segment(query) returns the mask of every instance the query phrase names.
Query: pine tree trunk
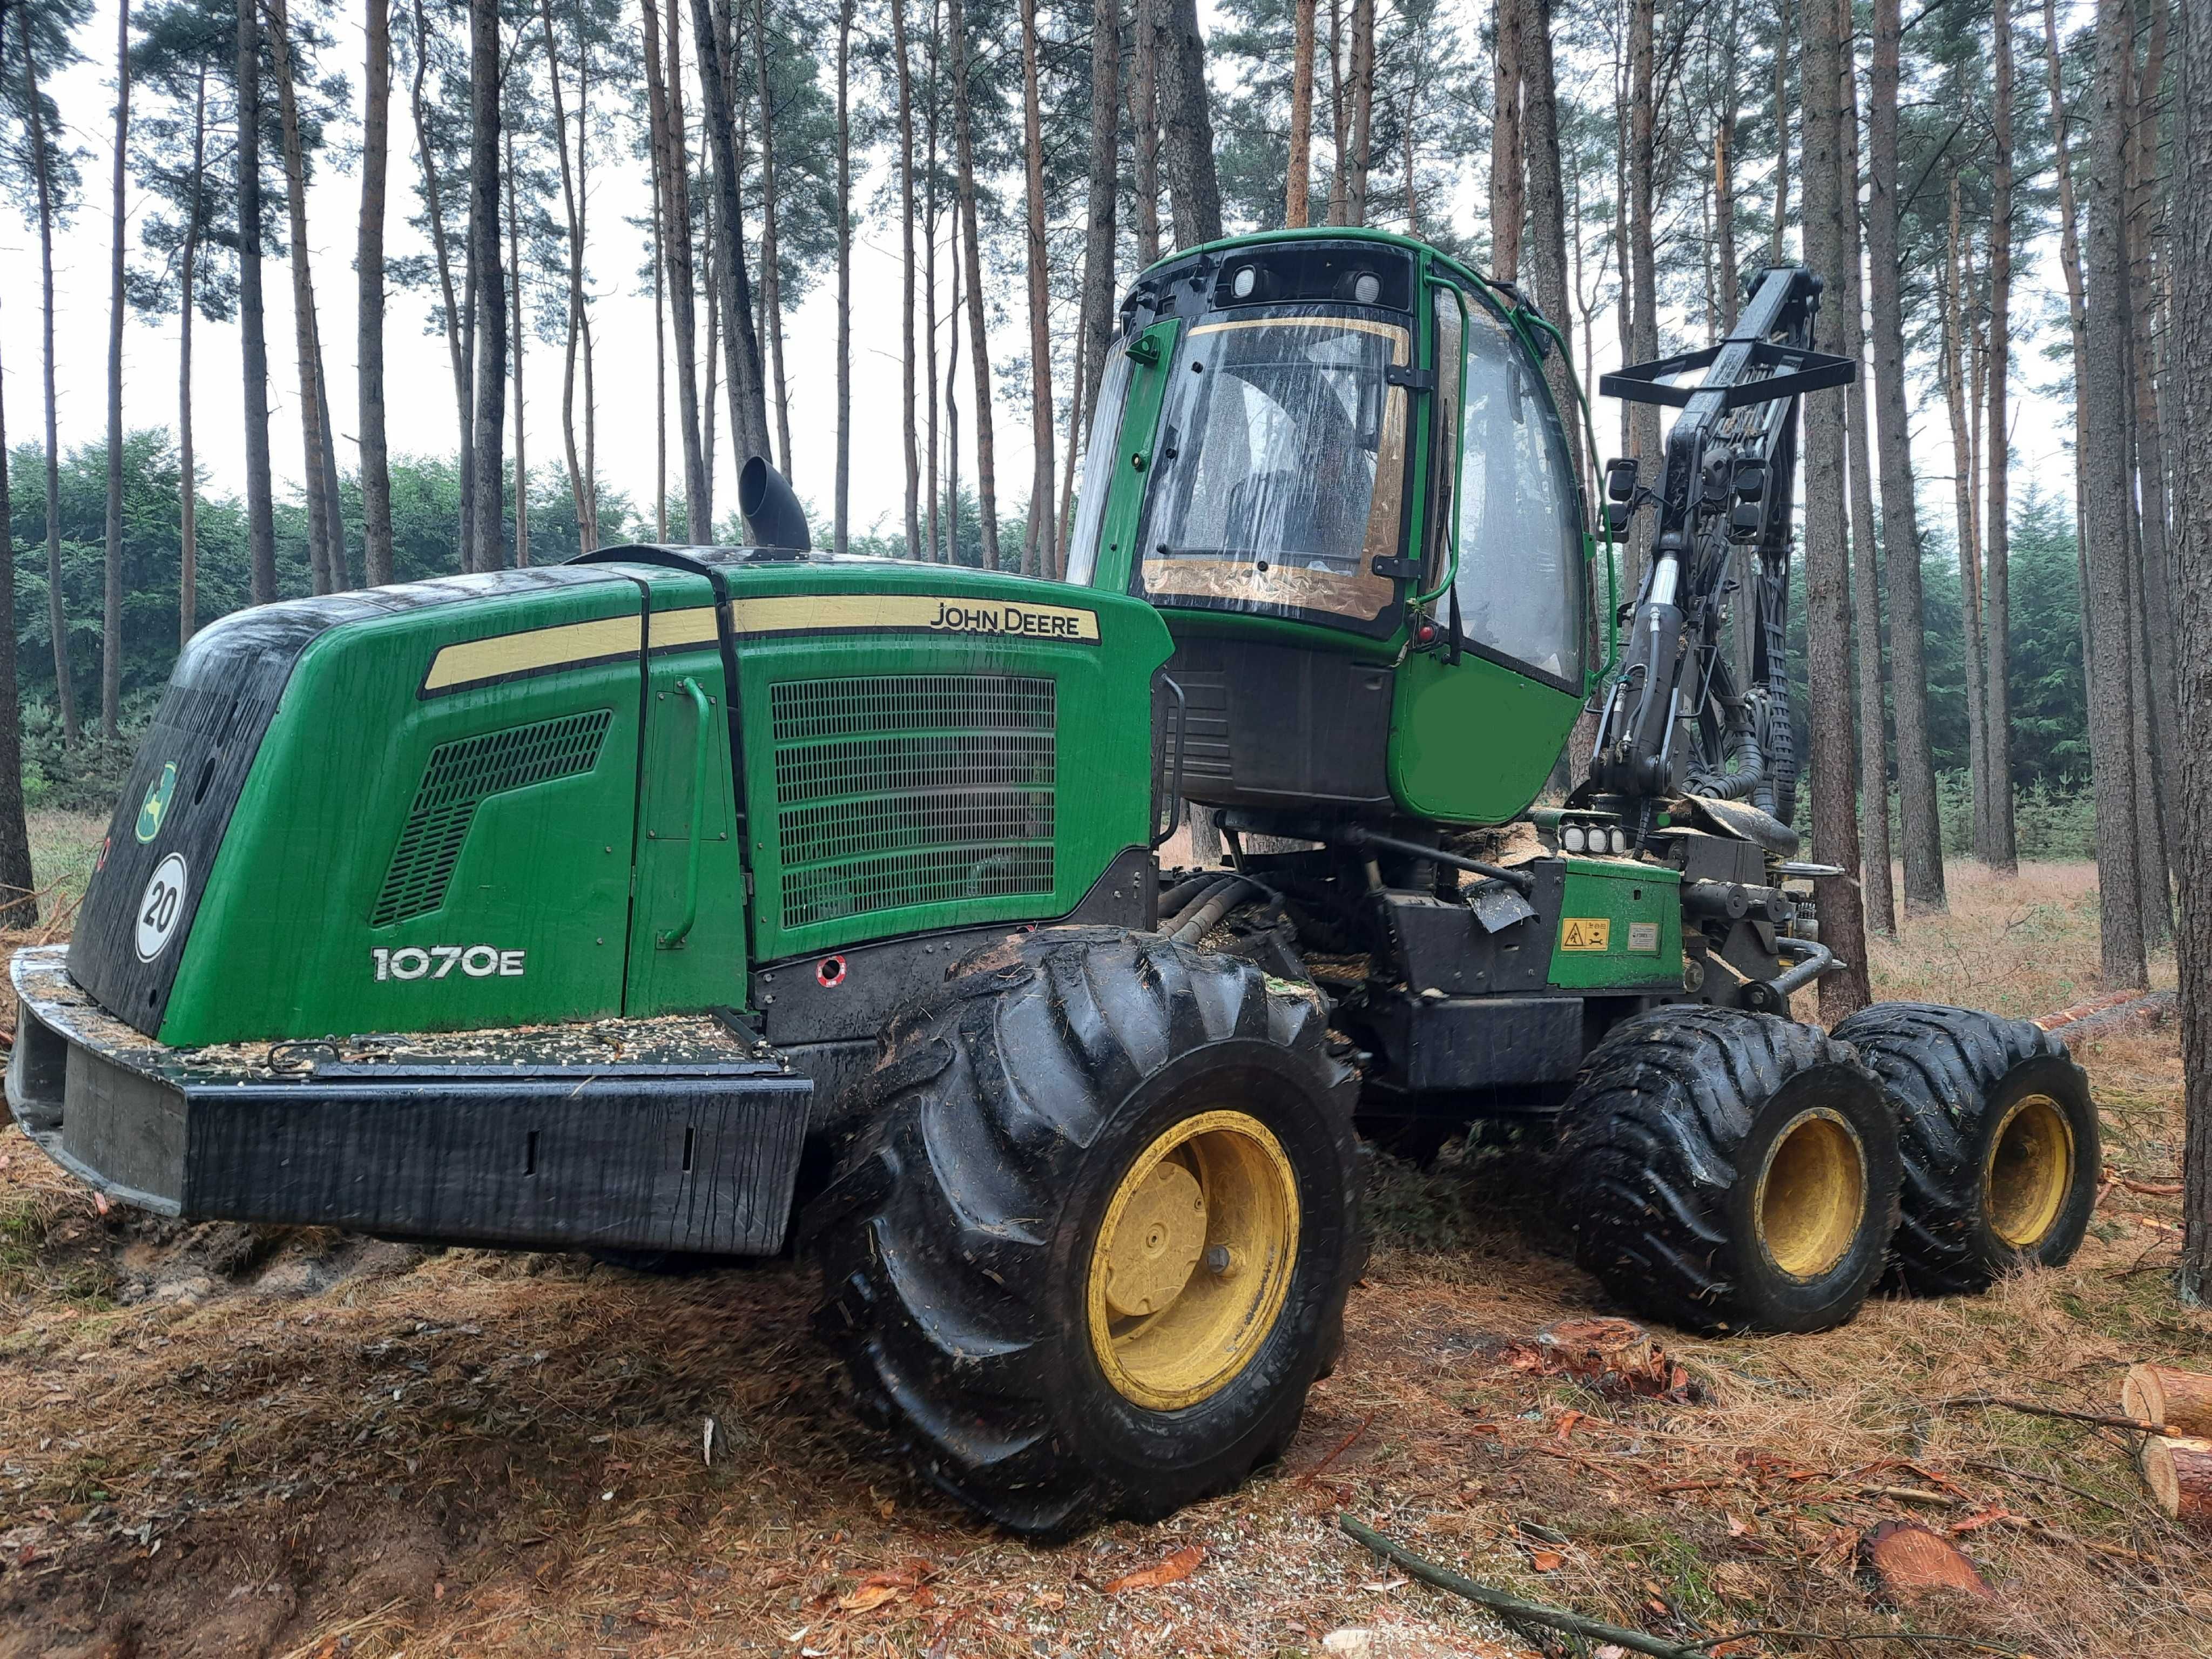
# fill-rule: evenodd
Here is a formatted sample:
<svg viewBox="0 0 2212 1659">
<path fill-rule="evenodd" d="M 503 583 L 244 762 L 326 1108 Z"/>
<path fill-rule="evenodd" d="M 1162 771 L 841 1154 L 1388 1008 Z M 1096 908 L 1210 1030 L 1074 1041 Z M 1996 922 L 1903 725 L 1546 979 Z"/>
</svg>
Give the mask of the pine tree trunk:
<svg viewBox="0 0 2212 1659">
<path fill-rule="evenodd" d="M 1768 257 L 1770 263 L 1782 263 L 1785 252 L 1785 230 L 1789 214 L 1790 134 L 1788 67 L 1791 39 L 1792 12 L 1790 0 L 1778 0 L 1777 9 L 1777 35 L 1772 77 L 1772 120 L 1777 133 L 1775 166 L 1773 171 L 1775 197 Z M 1875 0 L 1878 7 L 1886 0 Z"/>
<path fill-rule="evenodd" d="M 1310 222 L 1311 146 L 1315 83 L 1316 15 L 1316 0 L 1294 0 L 1294 47 L 1289 162 L 1285 191 L 1285 228 L 1305 228 Z"/>
<path fill-rule="evenodd" d="M 1562 179 L 1551 0 L 1520 0 L 1522 102 L 1522 146 L 1526 161 L 1526 264 L 1531 292 L 1540 310 L 1565 331 L 1571 327 L 1566 249 L 1567 212 Z M 1565 427 L 1571 464 L 1577 481 L 1585 480 L 1583 428 L 1571 381 L 1571 344 L 1565 342 L 1546 362 L 1546 374 Z"/>
<path fill-rule="evenodd" d="M 1054 446 L 1039 54 L 1036 0 L 1021 0 L 1024 81 L 1024 127 L 1026 192 L 1026 252 L 1031 359 L 1030 384 L 1032 418 L 1033 472 L 1022 562 L 1024 574 L 1056 574 L 1054 501 Z"/>
<path fill-rule="evenodd" d="M 652 158 L 653 198 L 650 211 L 653 264 L 653 293 L 655 333 L 655 541 L 665 544 L 668 538 L 667 489 L 667 363 L 665 309 L 666 259 L 663 220 L 663 201 L 656 156 Z"/>
<path fill-rule="evenodd" d="M 945 479 L 945 562 L 962 564 L 959 418 L 957 401 L 964 270 L 960 245 L 957 204 L 956 197 L 951 246 L 951 291 L 948 301 L 948 339 L 944 391 L 946 459 Z"/>
<path fill-rule="evenodd" d="M 1841 399 L 1816 393 L 1803 405 L 1808 703 L 1812 712 L 1810 764 L 1814 856 L 1850 872 L 1861 865 L 1856 803 L 1857 769 L 1849 713 L 1853 697 L 1849 658 L 1851 609 L 1846 526 L 1844 420 Z M 1844 255 L 1840 193 L 1840 93 L 1843 68 L 1836 7 L 1814 0 L 1806 14 L 1802 75 L 1803 236 L 1808 264 L 1833 280 Z M 1848 875 L 1818 884 L 1821 936 L 1840 964 L 1820 980 L 1819 1000 L 1821 1022 L 1831 1024 L 1869 1002 L 1866 940 L 1859 890 Z"/>
<path fill-rule="evenodd" d="M 507 349 L 504 279 L 500 244 L 501 40 L 498 0 L 470 0 L 471 130 L 469 223 L 474 339 L 475 419 L 472 438 L 472 512 L 467 568 L 486 572 L 502 563 L 504 481 L 503 449 Z"/>
<path fill-rule="evenodd" d="M 836 422 L 832 540 L 832 551 L 842 555 L 848 547 L 850 479 L 852 362 L 852 268 L 850 82 L 850 41 L 854 16 L 854 0 L 840 0 L 836 54 L 836 228 L 837 270 Z"/>
<path fill-rule="evenodd" d="M 2013 141 L 2014 58 L 2009 0 L 1993 0 L 1991 220 L 1990 246 L 1989 390 L 1984 459 L 1987 477 L 1985 605 L 1987 623 L 1984 727 L 1989 763 L 1985 860 L 1999 874 L 2016 874 L 2018 860 L 2012 796 L 2009 691 L 2008 386 L 2014 171 Z"/>
<path fill-rule="evenodd" d="M 2100 908 L 2101 969 L 2113 988 L 2147 983 L 2143 921 L 2140 904 L 2129 609 L 2125 363 L 2124 190 L 2128 144 L 2125 83 L 2132 48 L 2127 0 L 2097 0 L 2096 69 L 2090 139 L 2085 373 L 2077 395 L 2086 406 L 2089 592 L 2087 595 L 2095 669 L 2087 676 Z"/>
<path fill-rule="evenodd" d="M 1960 172 L 1954 165 L 1949 173 L 1949 222 L 1941 314 L 1944 381 L 1954 457 L 1953 489 L 1965 643 L 1965 697 L 1968 726 L 1973 854 L 1983 854 L 1988 767 L 1986 702 L 1983 690 L 1985 653 L 1972 420 L 1969 412 L 1972 282 L 1963 267 Z"/>
<path fill-rule="evenodd" d="M 1353 0 L 1349 87 L 1351 101 L 1349 148 L 1346 161 L 1346 223 L 1357 226 L 1366 223 L 1372 128 L 1375 77 L 1375 0 Z"/>
<path fill-rule="evenodd" d="M 1940 821 L 1929 731 L 1921 545 L 1911 463 L 1911 437 L 1904 377 L 1903 319 L 1899 276 L 1899 100 L 1900 70 L 1900 0 L 1875 0 L 1868 120 L 1869 198 L 1867 228 L 1875 410 L 1879 447 L 1882 542 L 1889 611 L 1905 915 L 1939 912 L 1947 907 Z"/>
<path fill-rule="evenodd" d="M 1130 94 L 1133 141 L 1133 213 L 1138 266 L 1141 270 L 1159 258 L 1161 252 L 1159 216 L 1159 108 L 1158 82 L 1159 35 L 1157 0 L 1136 0 L 1133 21 L 1133 80 Z"/>
<path fill-rule="evenodd" d="M 969 51 L 963 0 L 950 0 L 947 15 L 952 49 L 956 183 L 961 240 L 966 262 L 965 278 L 974 392 L 981 543 L 984 568 L 1000 568 L 996 501 L 995 447 L 977 209 Z"/>
<path fill-rule="evenodd" d="M 774 105 L 765 21 L 768 0 L 755 0 L 753 13 L 755 60 L 757 78 L 762 188 L 762 229 L 759 246 L 763 340 L 751 334 L 746 289 L 734 140 L 723 143 L 732 123 L 726 116 L 717 121 L 714 111 L 724 102 L 710 91 L 707 101 L 716 143 L 716 172 L 724 229 L 717 248 L 729 274 L 723 287 L 727 349 L 736 353 L 728 365 L 734 439 L 744 423 L 736 407 L 741 373 L 748 372 L 757 380 L 763 346 L 773 369 L 776 451 L 787 479 L 793 472 L 781 301 L 777 159 L 774 134 Z M 699 46 L 702 73 L 714 58 L 707 23 L 708 0 L 692 0 L 700 30 Z M 741 368 L 740 329 L 752 347 L 751 370 Z M 765 402 L 763 398 L 762 444 L 766 452 Z"/>
<path fill-rule="evenodd" d="M 194 447 L 192 384 L 195 307 L 202 215 L 196 210 L 188 216 L 179 262 L 180 324 L 179 368 L 179 644 L 180 652 L 196 631 L 198 556 L 197 532 L 197 479 Z M 203 63 L 196 87 L 191 172 L 191 201 L 200 203 L 204 178 L 206 126 L 206 70 Z M 10 545 L 3 533 L 0 535 L 0 546 Z"/>
<path fill-rule="evenodd" d="M 1714 134 L 1714 197 L 1722 333 L 1733 331 L 1740 303 L 1740 276 L 1736 240 L 1736 188 L 1733 168 L 1734 145 L 1740 112 L 1738 74 L 1738 39 L 1741 19 L 1739 0 L 1732 0 L 1722 47 L 1721 107 Z"/>
<path fill-rule="evenodd" d="M 580 550 L 589 551 L 596 546 L 586 475 L 579 450 L 575 419 L 575 386 L 584 311 L 584 228 L 581 220 L 582 204 L 568 147 L 568 118 L 559 49 L 551 12 L 551 0 L 540 0 L 539 15 L 542 27 L 568 243 L 568 289 L 563 340 L 563 369 L 561 414 L 563 453 L 578 526 Z M 579 125 L 580 145 L 588 143 L 588 127 Z M 579 52 L 588 49 L 580 38 Z"/>
<path fill-rule="evenodd" d="M 512 368 L 514 461 L 513 493 L 514 532 L 514 565 L 519 569 L 529 565 L 528 482 L 524 378 L 526 341 L 522 304 L 523 286 L 520 261 L 519 211 L 512 130 L 510 126 L 503 135 L 506 160 L 504 179 L 506 191 Z"/>
<path fill-rule="evenodd" d="M 1493 100 L 1489 191 L 1489 216 L 1492 249 L 1491 275 L 1510 284 L 1519 278 L 1523 212 L 1523 141 L 1522 126 L 1523 0 L 1495 0 Z M 1355 52 L 1360 36 L 1355 33 Z"/>
<path fill-rule="evenodd" d="M 1219 239 L 1223 234 L 1221 203 L 1206 72 L 1205 44 L 1198 20 L 1195 0 L 1163 0 L 1167 7 L 1168 52 L 1160 115 L 1176 246 L 1188 247 Z"/>
<path fill-rule="evenodd" d="M 917 447 L 915 397 L 916 392 L 915 202 L 914 177 L 915 146 L 910 63 L 907 50 L 905 0 L 891 0 L 892 42 L 896 66 L 902 245 L 902 398 L 900 419 L 905 481 L 904 511 L 906 557 L 921 557 L 920 510 L 920 471 Z"/>
<path fill-rule="evenodd" d="M 329 523 L 331 544 L 326 556 L 335 592 L 352 586 L 345 542 L 342 485 L 337 466 L 336 449 L 337 430 L 330 400 L 328 375 L 321 370 L 323 356 L 318 318 L 313 334 L 314 350 L 318 367 L 317 385 L 319 421 L 322 435 L 321 456 L 325 499 L 330 505 Z"/>
<path fill-rule="evenodd" d="M 1343 58 L 1342 0 L 1329 0 L 1329 59 L 1332 132 L 1332 164 L 1326 223 L 1335 225 L 1346 224 L 1346 194 L 1348 173 L 1346 159 L 1348 146 L 1348 104 L 1346 94 Z"/>
<path fill-rule="evenodd" d="M 101 680 L 101 731 L 110 741 L 118 738 L 122 659 L 123 550 L 123 337 L 125 300 L 125 185 L 130 112 L 130 0 L 120 0 L 118 9 L 117 74 L 111 216 L 112 246 L 107 382 L 106 494 L 104 532 Z"/>
<path fill-rule="evenodd" d="M 1632 362 L 1648 362 L 1658 357 L 1654 210 L 1655 126 L 1655 0 L 1629 0 L 1628 233 L 1626 263 L 1632 293 L 1628 350 Z M 1639 459 L 1647 486 L 1656 488 L 1663 459 L 1659 410 L 1656 404 L 1639 402 L 1627 407 L 1630 453 Z M 1629 543 L 1626 592 L 1636 593 L 1650 553 L 1656 514 L 1638 514 Z M 1821 856 L 1834 860 L 1833 849 Z"/>
<path fill-rule="evenodd" d="M 11 493 L 8 486 L 7 446 L 3 396 L 0 396 L 0 547 L 8 556 L 0 558 L 0 929 L 22 929 L 36 926 L 38 918 L 22 786 L 21 702 L 18 687 L 15 570 Z M 4 374 L 0 374 L 0 393 L 4 393 Z M 4 34 L 0 34 L 0 52 L 4 52 Z"/>
<path fill-rule="evenodd" d="M 303 452 L 302 474 L 307 505 L 310 565 L 315 592 L 334 592 L 342 584 L 343 564 L 334 567 L 331 550 L 339 539 L 332 527 L 338 504 L 330 497 L 325 465 L 324 398 L 319 386 L 322 368 L 316 335 L 317 315 L 307 234 L 304 149 L 300 129 L 286 0 L 269 0 L 270 46 L 279 105 L 279 126 L 289 228 L 296 365 L 300 388 L 299 405 Z"/>
<path fill-rule="evenodd" d="M 2048 92 L 2059 210 L 2060 266 L 2067 290 L 2072 362 L 2076 388 L 2083 384 L 2086 343 L 2086 306 L 2079 237 L 2079 217 L 2069 146 L 2070 123 L 2064 99 L 2061 53 L 2055 16 L 2055 0 L 2045 0 L 2043 11 Z M 2085 412 L 2078 395 L 2075 401 L 2075 517 L 2084 667 L 2091 661 L 2087 600 L 2087 462 L 2088 448 Z"/>
<path fill-rule="evenodd" d="M 2140 557 L 2136 576 L 2148 694 L 2139 716 L 2147 729 L 2144 746 L 2155 757 L 2168 753 L 2179 727 L 2173 629 L 2175 609 L 2157 356 L 2159 307 L 2154 253 L 2160 230 L 2159 116 L 2169 27 L 2167 9 L 2161 0 L 2152 8 L 2149 44 L 2140 75 L 2130 76 L 2130 177 L 2129 220 L 2131 420 L 2136 477 L 2131 500 Z M 2153 805 L 2158 859 L 2146 861 L 2145 926 L 2149 943 L 2161 943 L 2172 920 L 2171 895 L 2165 855 L 2172 818 L 2167 772 L 2162 764 L 2144 770 Z"/>
<path fill-rule="evenodd" d="M 1081 404 L 1093 409 L 1105 356 L 1113 337 L 1115 292 L 1115 210 L 1119 161 L 1117 78 L 1119 71 L 1119 0 L 1095 0 L 1092 31 L 1091 75 L 1091 119 L 1085 248 L 1079 337 Z"/>
<path fill-rule="evenodd" d="M 367 0 L 361 216 L 357 240 L 357 399 L 365 584 L 373 586 L 390 583 L 393 575 L 388 451 L 385 411 L 383 334 L 385 319 L 384 229 L 388 168 L 391 74 L 390 0 Z"/>
<path fill-rule="evenodd" d="M 1881 934 L 1894 936 L 1897 927 L 1890 845 L 1885 687 L 1880 629 L 1881 577 L 1877 556 L 1873 477 L 1865 386 L 1859 383 L 1842 389 L 1849 465 L 1851 574 L 1857 705 L 1863 898 L 1866 925 Z M 1842 258 L 1829 286 L 1835 307 L 1838 351 L 1863 365 L 1865 356 L 1859 203 L 1860 176 L 1856 61 L 1850 0 L 1838 0 L 1842 75 L 1838 83 L 1838 179 Z"/>
<path fill-rule="evenodd" d="M 471 344 L 467 301 L 458 296 L 453 276 L 452 245 L 444 215 L 442 189 L 430 136 L 424 88 L 429 63 L 430 31 L 423 0 L 414 0 L 416 48 L 410 88 L 410 108 L 416 137 L 418 161 L 423 173 L 423 193 L 442 309 L 443 331 L 447 341 L 457 410 L 459 492 L 460 512 L 459 548 L 462 569 L 470 568 L 469 550 L 473 518 L 473 467 Z"/>
<path fill-rule="evenodd" d="M 939 469 L 940 424 L 939 406 L 936 292 L 939 156 L 940 0 L 930 0 L 930 29 L 927 40 L 927 151 L 925 169 L 923 335 L 924 338 L 927 437 L 927 519 L 926 557 L 932 562 L 946 562 L 945 539 L 940 517 Z M 1096 48 L 1094 44 L 1094 121 L 1097 106 Z M 1109 120 L 1112 118 L 1113 98 L 1109 89 L 1107 99 Z M 1118 46 L 1111 48 L 1111 62 L 1118 63 Z M 1111 238 L 1109 234 L 1109 268 L 1110 283 Z M 1107 193 L 1110 228 L 1111 190 Z M 1094 191 L 1091 206 L 1095 213 L 1098 197 Z M 1109 43 L 1115 38 L 1115 30 L 1107 31 Z M 1084 305 L 1087 319 L 1088 295 Z"/>
<path fill-rule="evenodd" d="M 684 453 L 687 542 L 697 546 L 713 541 L 711 507 L 713 483 L 702 441 L 696 349 L 696 285 L 691 246 L 691 210 L 682 131 L 680 39 L 676 11 L 684 0 L 670 0 L 665 36 L 667 56 L 664 69 L 661 28 L 653 0 L 641 0 L 650 127 L 661 221 L 676 376 L 679 440 Z"/>
<path fill-rule="evenodd" d="M 237 54 L 235 65 L 240 304 L 251 595 L 254 604 L 270 603 L 276 598 L 268 400 L 268 371 L 260 231 L 262 213 L 259 170 L 260 81 L 257 0 L 237 0 Z M 64 672 L 63 702 L 65 730 L 74 732 L 74 717 Z M 56 585 L 57 641 L 61 641 Z"/>
<path fill-rule="evenodd" d="M 2181 1291 L 2201 1303 L 2212 1279 L 2212 15 L 2203 5 L 2184 4 L 2174 22 L 2175 85 L 2172 208 L 2169 216 L 2172 336 L 2167 353 L 2175 422 L 2173 476 L 2179 738 L 2173 759 L 2178 772 L 2177 862 L 2181 910 L 2178 945 L 2185 1109 Z"/>
<path fill-rule="evenodd" d="M 40 239 L 44 374 L 46 533 L 49 598 L 49 624 L 57 684 L 57 700 L 66 746 L 76 746 L 79 728 L 65 618 L 61 555 L 57 380 L 54 328 L 53 231 L 58 208 L 52 186 L 52 158 L 46 132 L 27 9 L 19 13 Z M 240 0 L 242 17 L 250 17 L 253 0 Z"/>
<path fill-rule="evenodd" d="M 1072 390 L 1067 417 L 1068 439 L 1061 458 L 1061 476 L 1058 495 L 1058 514 L 1055 544 L 1058 551 L 1058 569 L 1052 573 L 1059 579 L 1066 580 L 1070 534 L 1074 503 L 1075 465 L 1082 446 L 1082 431 L 1087 413 L 1081 403 L 1081 388 L 1079 380 Z"/>
</svg>

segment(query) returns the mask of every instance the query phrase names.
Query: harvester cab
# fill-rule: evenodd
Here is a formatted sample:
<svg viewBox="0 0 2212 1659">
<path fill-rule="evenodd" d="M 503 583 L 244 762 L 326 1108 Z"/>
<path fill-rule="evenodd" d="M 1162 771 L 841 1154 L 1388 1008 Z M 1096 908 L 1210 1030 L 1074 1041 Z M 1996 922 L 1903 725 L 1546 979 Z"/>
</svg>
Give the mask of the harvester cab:
<svg viewBox="0 0 2212 1659">
<path fill-rule="evenodd" d="M 184 652 L 115 812 L 70 945 L 20 951 L 7 1097 L 18 1123 L 61 1165 L 139 1209 L 477 1245 L 587 1249 L 638 1266 L 804 1249 L 822 1267 L 821 1322 L 862 1408 L 939 1488 L 1032 1534 L 1165 1511 L 1233 1483 L 1290 1443 L 1311 1382 L 1342 1358 L 1344 1300 L 1364 1260 L 1356 1130 L 1419 1157 L 1472 1126 L 1547 1160 L 1582 1261 L 1619 1301 L 1692 1329 L 1816 1329 L 1847 1319 L 1891 1263 L 1920 1289 L 1972 1290 L 2016 1263 L 2064 1261 L 2084 1231 L 2098 1164 L 2094 1107 L 2062 1043 L 2032 1026 L 1958 1009 L 1879 1006 L 1828 1031 L 1788 1018 L 1790 997 L 1827 965 L 1794 833 L 1785 628 L 1797 401 L 1850 376 L 1814 349 L 1820 282 L 1796 265 L 1759 273 L 1735 331 L 1713 349 L 1609 377 L 1608 390 L 1680 406 L 1656 481 L 1614 462 L 1596 516 L 1582 488 L 1563 341 L 1516 292 L 1426 245 L 1372 231 L 1267 233 L 1182 252 L 1143 274 L 1102 368 L 1064 583 L 934 563 L 820 555 L 788 487 L 757 459 L 744 473 L 744 548 L 611 547 L 571 562 L 266 605 L 205 629 Z M 1649 509 L 1653 547 L 1619 626 L 1611 543 Z M 1158 850 L 1192 814 L 1220 830 L 1226 861 L 1164 871 Z M 1540 804 L 1586 706 L 1599 717 L 1589 774 Z"/>
</svg>

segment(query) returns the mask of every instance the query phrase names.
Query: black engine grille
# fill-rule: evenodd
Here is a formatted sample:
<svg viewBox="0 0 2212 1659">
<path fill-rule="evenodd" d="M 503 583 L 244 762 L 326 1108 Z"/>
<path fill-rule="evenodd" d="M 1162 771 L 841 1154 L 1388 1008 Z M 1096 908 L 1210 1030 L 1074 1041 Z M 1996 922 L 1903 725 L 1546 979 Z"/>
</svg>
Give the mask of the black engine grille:
<svg viewBox="0 0 2212 1659">
<path fill-rule="evenodd" d="M 912 675 L 787 682 L 772 687 L 771 705 L 781 871 L 781 922 L 788 928 L 866 913 L 964 898 L 1051 893 L 1055 884 L 1056 684 L 1050 678 L 994 675 Z"/>
</svg>

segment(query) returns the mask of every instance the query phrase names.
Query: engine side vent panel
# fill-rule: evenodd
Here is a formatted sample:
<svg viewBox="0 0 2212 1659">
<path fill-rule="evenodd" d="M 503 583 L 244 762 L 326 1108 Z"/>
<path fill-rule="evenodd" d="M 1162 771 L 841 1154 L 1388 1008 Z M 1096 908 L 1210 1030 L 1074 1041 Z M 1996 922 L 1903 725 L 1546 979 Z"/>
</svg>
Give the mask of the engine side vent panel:
<svg viewBox="0 0 2212 1659">
<path fill-rule="evenodd" d="M 389 926 L 440 908 L 478 805 L 492 797 L 592 770 L 611 725 L 611 710 L 601 709 L 486 733 L 440 745 L 430 757 L 368 920 L 372 927 Z"/>
<path fill-rule="evenodd" d="M 1053 893 L 1055 887 L 1056 683 L 1049 678 L 950 673 L 791 681 L 772 686 L 770 699 L 781 870 L 781 925 L 789 928 L 890 909 L 971 898 Z"/>
</svg>

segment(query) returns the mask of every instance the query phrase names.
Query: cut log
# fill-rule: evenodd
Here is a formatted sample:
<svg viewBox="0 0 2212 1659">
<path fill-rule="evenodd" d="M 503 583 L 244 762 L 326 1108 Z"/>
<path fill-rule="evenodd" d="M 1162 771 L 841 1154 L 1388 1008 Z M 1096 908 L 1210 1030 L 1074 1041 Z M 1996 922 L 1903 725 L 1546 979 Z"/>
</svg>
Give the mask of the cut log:
<svg viewBox="0 0 2212 1659">
<path fill-rule="evenodd" d="M 2197 1528 L 2212 1530 L 2212 1439 L 2157 1436 L 2148 1437 L 2140 1455 L 2141 1472 L 2153 1496 L 2165 1515 Z"/>
<path fill-rule="evenodd" d="M 2124 1376 L 2122 1395 L 2123 1411 L 2131 1419 L 2170 1435 L 2193 1437 L 2212 1437 L 2212 1376 L 2147 1363 L 2132 1365 Z"/>
</svg>

